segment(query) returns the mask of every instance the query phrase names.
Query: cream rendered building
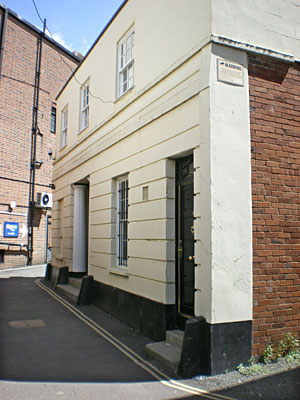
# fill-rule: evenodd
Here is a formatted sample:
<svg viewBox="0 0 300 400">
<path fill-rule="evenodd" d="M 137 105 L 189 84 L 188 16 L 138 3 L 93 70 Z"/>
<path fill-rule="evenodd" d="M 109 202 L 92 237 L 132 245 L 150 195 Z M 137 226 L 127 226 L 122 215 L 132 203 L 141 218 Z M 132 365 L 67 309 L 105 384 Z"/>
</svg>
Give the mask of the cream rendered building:
<svg viewBox="0 0 300 400">
<path fill-rule="evenodd" d="M 151 338 L 161 341 L 167 329 L 185 328 L 185 353 L 180 361 L 179 372 L 185 375 L 201 372 L 212 374 L 234 368 L 241 362 L 247 362 L 251 355 L 252 295 L 252 236 L 248 53 L 265 54 L 288 63 L 300 52 L 293 29 L 297 25 L 293 1 L 205 0 L 127 0 L 120 8 L 97 39 L 84 59 L 58 96 L 58 136 L 53 181 L 55 186 L 53 216 L 53 255 L 51 273 L 55 280 L 66 265 L 70 272 L 93 276 L 91 298 L 93 302 Z M 291 21 L 288 27 L 284 21 L 287 16 Z M 194 344 L 188 348 L 186 337 Z"/>
</svg>

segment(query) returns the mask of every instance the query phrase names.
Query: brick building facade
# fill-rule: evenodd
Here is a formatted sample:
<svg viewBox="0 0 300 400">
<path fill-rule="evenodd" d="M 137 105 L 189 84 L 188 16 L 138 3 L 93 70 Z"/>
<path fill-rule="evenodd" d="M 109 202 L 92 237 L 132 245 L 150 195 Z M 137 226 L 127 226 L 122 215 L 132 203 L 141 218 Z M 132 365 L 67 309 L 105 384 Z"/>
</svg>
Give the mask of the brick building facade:
<svg viewBox="0 0 300 400">
<path fill-rule="evenodd" d="M 26 264 L 28 260 L 28 227 L 30 223 L 29 212 L 29 191 L 31 156 L 32 125 L 33 113 L 38 39 L 42 37 L 40 85 L 38 111 L 37 115 L 38 133 L 36 137 L 35 196 L 39 193 L 52 193 L 52 167 L 55 154 L 55 115 L 56 109 L 55 98 L 60 88 L 79 62 L 79 58 L 42 33 L 36 28 L 5 7 L 0 6 L 0 32 L 1 36 L 0 119 L 1 154 L 0 163 L 0 268 Z M 47 256 L 47 246 L 51 247 L 50 226 L 51 209 L 35 207 L 33 221 L 33 245 L 32 264 L 45 263 Z M 18 228 L 18 233 L 13 233 L 11 228 Z"/>
<path fill-rule="evenodd" d="M 265 57 L 250 55 L 249 60 L 250 118 L 251 136 L 252 164 L 253 237 L 253 355 L 261 354 L 267 343 L 275 343 L 282 339 L 285 332 L 300 334 L 300 306 L 299 302 L 300 290 L 299 267 L 300 233 L 300 183 L 299 178 L 300 156 L 300 63 L 295 63 L 291 65 Z"/>
</svg>

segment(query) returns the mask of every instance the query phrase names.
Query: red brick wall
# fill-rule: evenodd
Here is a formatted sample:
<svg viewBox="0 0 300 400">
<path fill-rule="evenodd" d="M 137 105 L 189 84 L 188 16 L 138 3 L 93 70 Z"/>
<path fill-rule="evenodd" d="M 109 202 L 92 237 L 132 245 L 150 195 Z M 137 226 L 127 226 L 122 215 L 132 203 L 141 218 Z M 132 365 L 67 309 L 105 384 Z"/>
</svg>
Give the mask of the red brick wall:
<svg viewBox="0 0 300 400">
<path fill-rule="evenodd" d="M 39 34 L 11 15 L 9 15 L 6 28 L 0 86 L 0 144 L 1 148 L 0 167 L 0 211 L 7 212 L 10 201 L 15 200 L 17 204 L 16 213 L 25 214 L 21 216 L 16 216 L 5 214 L 0 214 L 0 223 L 2 227 L 2 234 L 0 231 L 0 242 L 14 242 L 27 244 L 27 234 L 24 238 L 8 239 L 3 237 L 3 225 L 5 221 L 14 221 L 27 226 L 28 214 L 29 187 L 28 183 L 18 183 L 1 179 L 1 177 L 18 179 L 28 182 L 30 177 L 30 165 L 32 114 L 34 90 L 37 40 Z M 51 108 L 59 91 L 77 64 L 74 59 L 47 40 L 43 40 L 38 121 L 38 126 L 44 137 L 38 136 L 36 159 L 43 162 L 42 167 L 36 171 L 36 183 L 45 186 L 36 186 L 35 192 L 49 192 L 53 191 L 48 187 L 52 180 L 52 162 L 48 154 L 51 148 L 54 156 L 55 146 L 55 134 L 50 133 Z M 45 262 L 46 230 L 46 215 L 37 208 L 34 221 L 34 241 L 33 264 Z M 9 251 L 7 245 L 0 245 L 0 249 L 5 250 L 5 264 L 0 264 L 0 268 L 27 264 L 27 251 L 19 252 L 17 247 L 11 247 Z M 48 210 L 48 215 L 52 213 Z"/>
<path fill-rule="evenodd" d="M 253 239 L 253 355 L 261 354 L 267 343 L 276 343 L 288 332 L 300 334 L 300 267 L 299 263 L 300 247 L 300 179 L 299 175 L 300 161 L 300 64 L 289 65 L 268 58 L 257 56 L 249 56 L 250 116 L 252 159 Z"/>
</svg>

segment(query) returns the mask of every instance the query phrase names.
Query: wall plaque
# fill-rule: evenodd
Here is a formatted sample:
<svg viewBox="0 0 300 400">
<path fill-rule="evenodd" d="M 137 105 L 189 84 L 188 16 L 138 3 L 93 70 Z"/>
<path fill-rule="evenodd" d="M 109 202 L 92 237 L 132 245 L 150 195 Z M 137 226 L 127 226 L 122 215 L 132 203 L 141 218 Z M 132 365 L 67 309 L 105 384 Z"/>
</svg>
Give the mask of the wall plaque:
<svg viewBox="0 0 300 400">
<path fill-rule="evenodd" d="M 244 86 L 244 69 L 242 65 L 229 61 L 221 59 L 217 59 L 217 77 L 218 81 L 220 81 L 228 83 L 239 86 Z"/>
<path fill-rule="evenodd" d="M 4 222 L 4 237 L 9 238 L 9 237 L 13 238 L 17 238 L 19 235 L 19 223 L 15 222 Z"/>
</svg>

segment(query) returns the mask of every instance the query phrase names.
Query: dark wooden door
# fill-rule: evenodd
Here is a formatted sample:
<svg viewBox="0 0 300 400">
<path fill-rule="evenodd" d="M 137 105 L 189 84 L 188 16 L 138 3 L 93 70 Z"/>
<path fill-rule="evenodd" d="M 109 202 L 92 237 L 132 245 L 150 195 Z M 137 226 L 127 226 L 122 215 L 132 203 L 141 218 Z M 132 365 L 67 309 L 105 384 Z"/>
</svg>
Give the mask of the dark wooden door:
<svg viewBox="0 0 300 400">
<path fill-rule="evenodd" d="M 188 316 L 194 316 L 194 270 L 195 266 L 194 261 L 194 216 L 193 218 L 194 202 L 193 173 L 193 158 L 190 156 L 177 160 L 176 171 L 177 201 L 177 288 L 177 307 L 179 313 Z"/>
</svg>

